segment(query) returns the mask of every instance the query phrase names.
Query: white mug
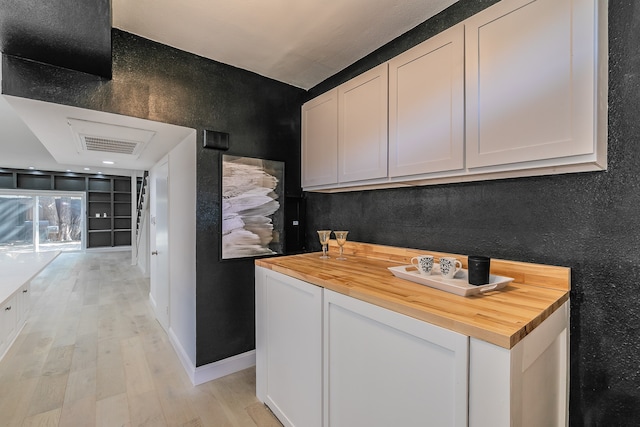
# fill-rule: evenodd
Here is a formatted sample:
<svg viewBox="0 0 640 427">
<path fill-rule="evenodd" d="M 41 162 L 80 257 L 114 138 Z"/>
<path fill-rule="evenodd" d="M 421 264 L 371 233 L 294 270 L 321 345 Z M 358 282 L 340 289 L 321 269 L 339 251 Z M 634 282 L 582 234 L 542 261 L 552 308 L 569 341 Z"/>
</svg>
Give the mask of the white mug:
<svg viewBox="0 0 640 427">
<path fill-rule="evenodd" d="M 420 274 L 430 275 L 433 265 L 434 261 L 434 257 L 430 255 L 423 255 L 421 256 L 416 256 L 411 259 L 411 264 L 415 266 Z"/>
<path fill-rule="evenodd" d="M 462 263 L 454 257 L 440 257 L 440 269 L 442 277 L 446 279 L 453 279 L 457 272 L 459 272 L 462 268 Z"/>
</svg>

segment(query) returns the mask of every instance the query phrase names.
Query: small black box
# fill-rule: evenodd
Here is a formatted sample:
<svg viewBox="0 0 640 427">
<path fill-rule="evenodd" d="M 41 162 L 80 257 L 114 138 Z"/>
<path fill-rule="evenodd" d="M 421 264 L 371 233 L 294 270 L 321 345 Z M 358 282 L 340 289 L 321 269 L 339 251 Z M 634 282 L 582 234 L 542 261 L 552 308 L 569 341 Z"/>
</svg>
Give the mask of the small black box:
<svg viewBox="0 0 640 427">
<path fill-rule="evenodd" d="M 221 150 L 225 151 L 229 149 L 229 134 L 224 132 L 220 132 L 208 130 L 204 130 L 204 142 L 203 144 L 204 148 L 208 148 Z"/>
</svg>

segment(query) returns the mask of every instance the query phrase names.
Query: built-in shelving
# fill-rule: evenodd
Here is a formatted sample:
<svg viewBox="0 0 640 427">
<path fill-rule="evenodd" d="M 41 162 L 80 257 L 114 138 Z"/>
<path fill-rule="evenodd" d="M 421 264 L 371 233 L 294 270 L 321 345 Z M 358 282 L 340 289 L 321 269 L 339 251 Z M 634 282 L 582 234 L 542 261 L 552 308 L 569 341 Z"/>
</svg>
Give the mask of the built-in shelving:
<svg viewBox="0 0 640 427">
<path fill-rule="evenodd" d="M 88 205 L 87 209 L 88 215 L 88 236 L 87 247 L 122 246 L 131 246 L 131 179 L 127 177 L 89 177 L 88 182 Z"/>
</svg>

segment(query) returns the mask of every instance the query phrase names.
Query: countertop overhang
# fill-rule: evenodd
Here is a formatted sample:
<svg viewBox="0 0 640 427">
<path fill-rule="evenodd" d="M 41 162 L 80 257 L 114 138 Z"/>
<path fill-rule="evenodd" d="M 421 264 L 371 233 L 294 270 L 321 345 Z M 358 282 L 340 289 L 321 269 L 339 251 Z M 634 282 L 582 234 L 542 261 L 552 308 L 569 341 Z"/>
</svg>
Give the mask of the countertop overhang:
<svg viewBox="0 0 640 427">
<path fill-rule="evenodd" d="M 462 297 L 395 277 L 387 267 L 410 264 L 411 257 L 421 254 L 432 254 L 437 260 L 442 256 L 456 256 L 466 266 L 468 256 L 353 242 L 348 242 L 345 246 L 346 261 L 337 260 L 337 244 L 331 240 L 330 259 L 319 259 L 320 253 L 314 253 L 257 259 L 254 264 L 304 281 L 472 337 L 509 349 L 513 347 L 569 299 L 570 281 L 570 268 L 493 259 L 491 261 L 491 273 L 515 278 L 513 282 L 500 291 L 493 291 L 477 296 Z"/>
</svg>

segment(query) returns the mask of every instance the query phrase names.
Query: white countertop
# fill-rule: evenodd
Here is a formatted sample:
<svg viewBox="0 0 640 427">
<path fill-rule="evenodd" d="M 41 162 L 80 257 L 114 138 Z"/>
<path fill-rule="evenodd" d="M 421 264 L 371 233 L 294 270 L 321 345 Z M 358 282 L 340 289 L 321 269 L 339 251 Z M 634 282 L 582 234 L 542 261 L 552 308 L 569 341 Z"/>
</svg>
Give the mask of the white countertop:
<svg viewBox="0 0 640 427">
<path fill-rule="evenodd" d="M 0 303 L 9 298 L 12 294 L 24 284 L 28 282 L 33 278 L 59 255 L 59 251 L 51 252 L 29 253 L 0 253 Z"/>
</svg>

